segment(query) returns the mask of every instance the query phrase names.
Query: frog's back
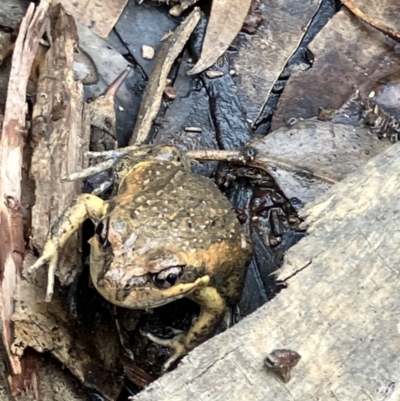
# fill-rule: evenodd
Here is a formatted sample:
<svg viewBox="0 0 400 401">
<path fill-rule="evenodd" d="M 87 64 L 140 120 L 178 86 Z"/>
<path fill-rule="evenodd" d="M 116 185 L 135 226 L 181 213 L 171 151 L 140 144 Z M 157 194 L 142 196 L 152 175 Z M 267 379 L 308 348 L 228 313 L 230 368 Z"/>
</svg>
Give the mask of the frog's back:
<svg viewBox="0 0 400 401">
<path fill-rule="evenodd" d="M 160 230 L 170 230 L 176 238 L 181 233 L 184 237 L 186 232 L 194 234 L 198 239 L 202 239 L 202 232 L 207 233 L 202 240 L 206 242 L 213 240 L 210 236 L 223 236 L 225 231 L 234 230 L 239 225 L 231 204 L 210 179 L 194 174 L 183 167 L 162 161 L 150 161 L 137 164 L 130 174 L 122 181 L 117 195 L 109 205 L 114 208 L 113 204 L 122 209 L 129 210 L 132 218 L 137 224 L 151 226 Z"/>
<path fill-rule="evenodd" d="M 179 252 L 179 259 L 184 257 L 186 266 L 191 266 L 191 275 L 200 276 L 210 272 L 228 301 L 236 296 L 240 291 L 245 270 L 244 266 L 248 261 L 251 250 L 244 238 L 244 234 L 231 204 L 210 179 L 194 174 L 183 166 L 175 165 L 169 162 L 156 160 L 138 163 L 121 183 L 116 197 L 110 201 L 110 211 L 121 216 L 121 221 L 129 221 L 130 228 L 125 232 L 136 232 L 135 246 L 138 253 L 143 254 L 157 247 L 157 251 L 152 257 L 160 257 L 168 259 L 169 254 Z M 231 286 L 226 282 L 232 279 L 232 272 L 238 270 L 234 277 L 238 278 Z M 183 277 L 183 281 L 191 281 L 194 277 Z"/>
</svg>

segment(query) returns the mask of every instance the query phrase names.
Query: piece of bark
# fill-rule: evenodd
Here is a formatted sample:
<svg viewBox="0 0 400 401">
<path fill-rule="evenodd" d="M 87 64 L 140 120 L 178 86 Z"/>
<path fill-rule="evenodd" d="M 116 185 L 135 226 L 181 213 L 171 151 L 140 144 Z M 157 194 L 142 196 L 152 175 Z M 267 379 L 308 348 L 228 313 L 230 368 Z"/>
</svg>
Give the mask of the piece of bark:
<svg viewBox="0 0 400 401">
<path fill-rule="evenodd" d="M 59 181 L 59 177 L 70 172 L 79 170 L 86 165 L 84 152 L 88 150 L 89 139 L 85 134 L 82 118 L 83 108 L 83 87 L 79 81 L 75 81 L 73 73 L 74 49 L 78 41 L 74 19 L 58 6 L 52 8 L 51 36 L 53 42 L 45 57 L 38 83 L 36 102 L 33 109 L 32 120 L 32 140 L 34 149 L 32 157 L 30 174 L 35 183 L 35 192 L 36 200 L 32 210 L 32 246 L 41 252 L 45 243 L 49 227 L 59 216 L 80 192 L 80 182 L 68 183 Z M 79 247 L 77 240 L 78 235 L 76 233 L 67 245 L 59 264 L 58 275 L 63 285 L 70 284 L 76 275 L 76 266 L 80 264 Z"/>
<path fill-rule="evenodd" d="M 90 115 L 90 143 L 89 147 L 90 151 L 104 151 L 113 150 L 118 147 L 116 121 L 115 104 L 115 96 L 125 79 L 129 74 L 132 68 L 129 65 L 113 82 L 101 96 L 94 98 L 88 100 L 87 108 Z M 109 171 L 100 173 L 86 180 L 85 185 L 85 190 L 94 194 L 99 194 L 103 192 L 113 184 Z"/>
<path fill-rule="evenodd" d="M 24 268 L 23 275 L 24 279 L 19 283 L 16 295 L 16 310 L 12 317 L 15 327 L 15 339 L 12 349 L 15 354 L 20 355 L 29 347 L 40 353 L 49 351 L 56 358 L 82 382 L 86 387 L 96 390 L 107 400 L 114 401 L 120 392 L 123 382 L 123 368 L 120 356 L 120 344 L 117 329 L 114 322 L 100 307 L 103 301 L 93 289 L 94 297 L 87 299 L 78 298 L 78 303 L 85 301 L 96 305 L 96 314 L 91 307 L 91 313 L 77 318 L 72 315 L 68 298 L 56 292 L 51 302 L 45 302 L 47 275 L 46 269 L 39 269 L 34 275 L 27 272 L 26 268 L 34 262 L 34 257 L 28 254 Z M 91 290 L 85 282 L 87 294 Z"/>
<path fill-rule="evenodd" d="M 54 5 L 61 3 L 67 12 L 69 14 L 89 28 L 95 33 L 101 37 L 106 38 L 118 20 L 125 7 L 129 0 L 116 0 L 107 2 L 103 2 L 95 0 L 90 0 L 82 2 L 81 1 L 61 0 L 54 0 Z"/>
<path fill-rule="evenodd" d="M 308 235 L 288 251 L 278 277 L 289 286 L 267 304 L 226 332 L 208 341 L 191 352 L 174 371 L 165 375 L 133 399 L 137 401 L 157 400 L 162 401 L 195 399 L 199 393 L 209 400 L 219 399 L 265 401 L 318 400 L 374 400 L 397 401 L 400 396 L 399 380 L 400 376 L 400 339 L 398 323 L 400 319 L 398 244 L 400 239 L 397 198 L 400 191 L 400 145 L 397 144 L 371 160 L 306 207 L 302 214 L 308 225 Z M 292 372 L 292 379 L 286 384 L 263 369 L 265 355 L 282 348 L 288 348 L 299 353 L 302 358 Z"/>
<path fill-rule="evenodd" d="M 10 319 L 14 309 L 14 301 L 13 296 L 22 267 L 22 263 L 25 252 L 23 229 L 21 198 L 21 184 L 22 154 L 25 136 L 26 90 L 31 67 L 38 47 L 39 40 L 44 33 L 49 4 L 45 1 L 41 1 L 37 8 L 31 3 L 21 24 L 12 59 L 12 63 L 0 146 L 1 183 L 0 190 L 0 236 L 2 244 L 0 248 L 1 283 L 0 291 L 1 331 L 11 370 L 8 374 L 8 379 L 12 392 L 16 394 L 27 389 L 35 379 L 35 368 L 27 372 L 24 368 L 24 361 L 19 361 L 17 357 L 11 354 L 11 344 L 13 340 L 13 336 Z"/>
<path fill-rule="evenodd" d="M 48 355 L 45 356 L 41 357 L 41 363 L 38 370 L 38 375 L 36 385 L 40 396 L 39 401 L 92 401 L 83 386 L 79 385 L 69 372 L 65 371 L 60 364 Z M 7 381 L 0 376 L 0 401 L 15 401 L 15 398 L 13 397 L 8 389 Z M 32 395 L 27 393 L 18 395 L 18 401 L 33 401 Z M 5 367 L 0 364 L 2 371 Z"/>
<path fill-rule="evenodd" d="M 52 9 L 51 17 L 52 44 L 45 58 L 38 84 L 38 98 L 33 110 L 32 141 L 34 148 L 32 159 L 31 174 L 35 181 L 36 201 L 32 211 L 32 242 L 40 251 L 45 241 L 48 228 L 80 192 L 80 183 L 63 183 L 59 178 L 71 171 L 80 171 L 85 165 L 84 152 L 89 149 L 90 122 L 93 121 L 90 107 L 84 107 L 82 83 L 73 80 L 73 58 L 74 48 L 77 43 L 77 35 L 74 20 L 58 5 Z M 18 290 L 15 294 L 16 306 L 12 319 L 15 327 L 12 349 L 15 354 L 22 355 L 28 346 L 39 352 L 49 351 L 81 381 L 88 387 L 97 390 L 108 400 L 115 400 L 121 390 L 123 368 L 119 358 L 119 339 L 113 321 L 104 322 L 94 318 L 83 324 L 70 313 L 68 298 L 61 291 L 55 291 L 52 302 L 45 302 L 47 277 L 47 269 L 43 268 L 31 275 L 25 270 L 34 263 L 34 255 L 28 254 L 24 262 L 23 279 L 18 282 Z M 79 246 L 76 237 L 68 245 L 68 260 L 58 264 L 58 274 L 62 284 L 69 284 L 79 272 L 80 260 Z"/>
<path fill-rule="evenodd" d="M 91 100 L 88 105 L 91 116 L 91 120 L 90 151 L 99 151 L 112 150 L 117 148 L 116 117 L 114 105 L 115 97 L 118 90 L 131 70 L 129 65 L 113 82 L 102 95 Z"/>
<path fill-rule="evenodd" d="M 85 98 L 98 97 L 111 85 L 118 73 L 125 69 L 127 65 L 127 60 L 117 51 L 110 47 L 109 43 L 96 35 L 80 23 L 76 22 L 79 39 L 79 45 L 90 57 L 93 61 L 99 74 L 99 81 L 96 85 L 84 86 Z M 137 65 L 122 84 L 115 97 L 115 106 L 117 135 L 119 146 L 127 146 L 140 106 L 142 95 L 142 90 L 145 86 L 144 76 Z"/>
</svg>

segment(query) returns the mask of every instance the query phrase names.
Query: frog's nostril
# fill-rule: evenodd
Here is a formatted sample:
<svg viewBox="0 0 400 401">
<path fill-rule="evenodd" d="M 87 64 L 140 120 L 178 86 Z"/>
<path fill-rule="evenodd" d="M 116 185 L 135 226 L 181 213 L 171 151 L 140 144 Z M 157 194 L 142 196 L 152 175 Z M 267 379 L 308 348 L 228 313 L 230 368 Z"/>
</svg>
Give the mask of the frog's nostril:
<svg viewBox="0 0 400 401">
<path fill-rule="evenodd" d="M 154 283 L 158 288 L 165 289 L 169 288 L 176 284 L 181 276 L 182 276 L 183 271 L 183 267 L 181 266 L 173 266 L 175 267 L 170 267 L 161 271 L 160 273 L 154 275 L 153 277 L 153 281 Z"/>
</svg>

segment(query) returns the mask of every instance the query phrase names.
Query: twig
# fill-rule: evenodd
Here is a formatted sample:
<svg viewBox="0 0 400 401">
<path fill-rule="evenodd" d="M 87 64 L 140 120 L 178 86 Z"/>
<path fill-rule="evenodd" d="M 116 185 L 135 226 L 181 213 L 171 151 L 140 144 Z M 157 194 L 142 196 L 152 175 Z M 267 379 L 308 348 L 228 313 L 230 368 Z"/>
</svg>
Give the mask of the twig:
<svg viewBox="0 0 400 401">
<path fill-rule="evenodd" d="M 167 40 L 158 53 L 154 69 L 148 82 L 143 98 L 134 130 L 128 145 L 142 144 L 147 140 L 152 124 L 158 113 L 161 104 L 163 92 L 166 86 L 167 78 L 171 68 L 175 60 L 181 52 L 183 48 L 197 24 L 200 18 L 200 10 L 196 7 Z"/>
<path fill-rule="evenodd" d="M 290 171 L 308 176 L 312 176 L 330 184 L 335 184 L 337 181 L 328 177 L 323 176 L 316 173 L 291 164 L 270 156 L 262 155 L 257 155 L 257 148 L 248 147 L 243 150 L 217 150 L 213 149 L 197 150 L 189 150 L 184 153 L 188 159 L 200 161 L 214 161 L 233 162 L 261 169 L 267 171 L 273 177 L 275 173 L 274 169 L 277 167 L 282 170 Z M 118 159 L 133 150 L 137 146 L 132 146 L 113 150 L 101 152 L 87 152 L 85 155 L 91 158 L 105 158 L 106 160 L 100 163 L 95 166 L 70 175 L 62 178 L 65 180 L 71 181 L 77 179 L 84 178 L 112 167 Z"/>
</svg>

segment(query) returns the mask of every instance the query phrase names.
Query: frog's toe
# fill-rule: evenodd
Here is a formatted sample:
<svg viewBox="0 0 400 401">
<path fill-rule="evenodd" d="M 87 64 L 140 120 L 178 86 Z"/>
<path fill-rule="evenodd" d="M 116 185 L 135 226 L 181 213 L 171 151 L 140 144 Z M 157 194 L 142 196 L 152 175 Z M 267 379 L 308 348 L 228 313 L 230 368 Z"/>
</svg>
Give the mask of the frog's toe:
<svg viewBox="0 0 400 401">
<path fill-rule="evenodd" d="M 57 266 L 58 260 L 58 253 L 57 248 L 54 244 L 49 242 L 45 246 L 43 254 L 33 265 L 28 268 L 29 272 L 33 272 L 43 265 L 47 263 L 49 264 L 48 271 L 48 278 L 46 294 L 46 301 L 50 303 L 54 290 L 54 283 L 55 271 Z"/>
<path fill-rule="evenodd" d="M 37 270 L 38 268 L 47 263 L 50 259 L 51 258 L 47 255 L 43 255 L 39 258 L 38 258 L 36 262 L 28 268 L 28 269 L 29 272 L 33 272 Z"/>
<path fill-rule="evenodd" d="M 150 339 L 153 342 L 159 345 L 170 348 L 174 351 L 173 352 L 169 359 L 165 363 L 163 367 L 163 371 L 167 371 L 171 366 L 175 362 L 179 359 L 186 355 L 188 352 L 184 344 L 184 338 L 182 335 L 178 335 L 171 339 L 162 339 L 150 333 L 146 333 L 146 337 Z"/>
</svg>

